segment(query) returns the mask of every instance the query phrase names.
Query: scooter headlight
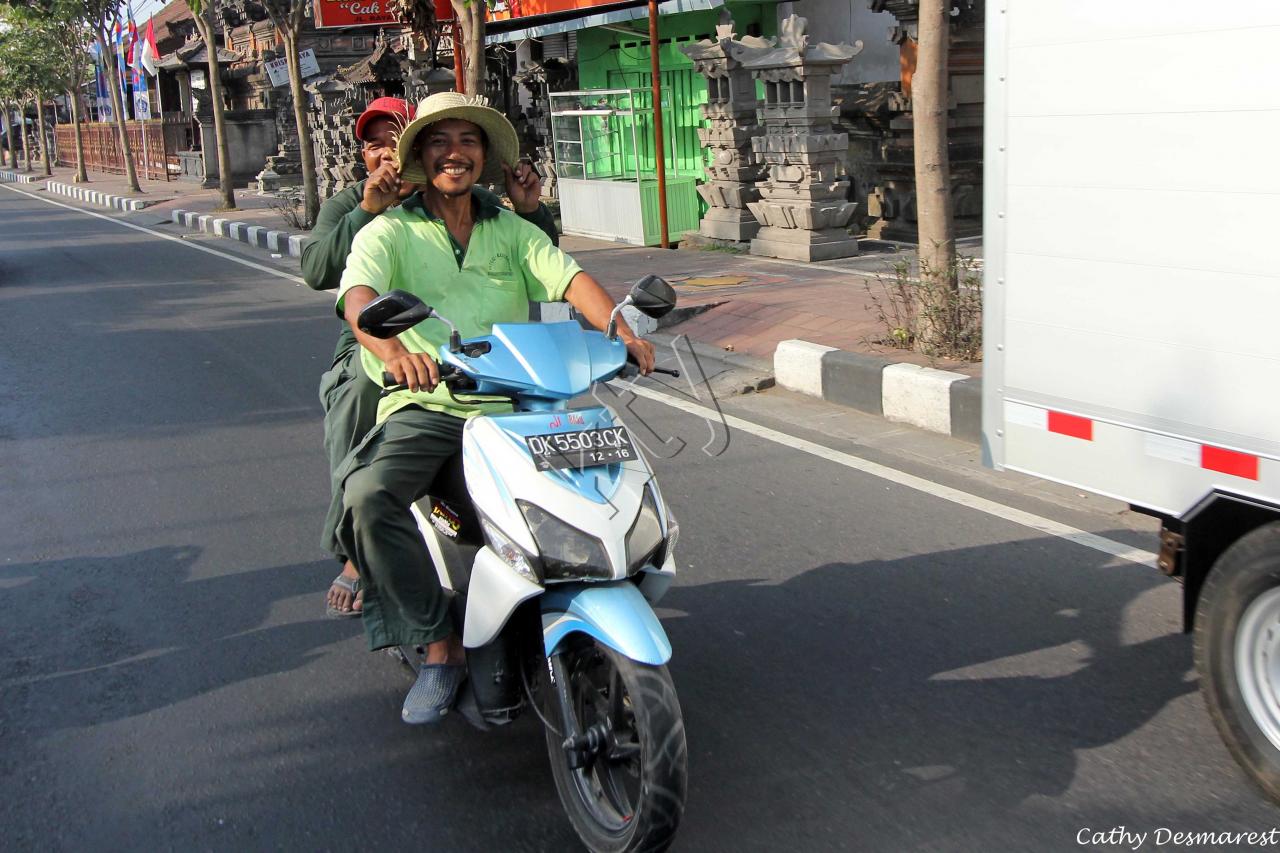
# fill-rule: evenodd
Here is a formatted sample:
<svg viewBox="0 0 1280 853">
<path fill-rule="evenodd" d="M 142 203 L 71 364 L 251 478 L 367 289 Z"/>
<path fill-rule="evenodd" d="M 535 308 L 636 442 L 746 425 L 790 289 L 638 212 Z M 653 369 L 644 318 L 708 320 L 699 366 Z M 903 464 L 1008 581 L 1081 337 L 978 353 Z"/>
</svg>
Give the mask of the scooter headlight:
<svg viewBox="0 0 1280 853">
<path fill-rule="evenodd" d="M 658 507 L 652 489 L 646 485 L 640 508 L 636 519 L 626 537 L 626 547 L 629 574 L 639 570 L 647 563 L 659 561 L 659 552 L 663 550 L 664 540 Z"/>
<path fill-rule="evenodd" d="M 587 578 L 612 579 L 613 571 L 603 544 L 599 539 L 569 525 L 534 504 L 517 500 L 539 550 L 546 580 L 567 580 Z"/>
<path fill-rule="evenodd" d="M 481 526 L 486 542 L 491 549 L 518 574 L 535 584 L 541 584 L 542 580 L 535 567 L 535 562 L 517 545 L 506 536 L 490 521 L 486 518 L 481 518 Z"/>
</svg>

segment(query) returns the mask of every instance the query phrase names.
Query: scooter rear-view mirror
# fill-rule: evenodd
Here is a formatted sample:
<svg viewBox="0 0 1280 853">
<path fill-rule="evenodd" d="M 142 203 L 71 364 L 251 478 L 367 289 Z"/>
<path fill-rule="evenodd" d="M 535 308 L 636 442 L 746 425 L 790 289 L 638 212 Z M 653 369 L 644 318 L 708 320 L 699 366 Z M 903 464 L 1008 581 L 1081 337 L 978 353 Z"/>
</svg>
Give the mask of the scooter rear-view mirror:
<svg viewBox="0 0 1280 853">
<path fill-rule="evenodd" d="M 650 317 L 656 319 L 663 317 L 675 307 L 677 297 L 673 287 L 663 279 L 655 275 L 647 275 L 635 284 L 630 293 L 632 303 L 637 310 Z"/>
<path fill-rule="evenodd" d="M 393 337 L 417 324 L 431 316 L 432 309 L 415 296 L 403 290 L 393 290 L 369 302 L 359 313 L 358 322 L 360 330 L 375 337 L 385 339 Z"/>
</svg>

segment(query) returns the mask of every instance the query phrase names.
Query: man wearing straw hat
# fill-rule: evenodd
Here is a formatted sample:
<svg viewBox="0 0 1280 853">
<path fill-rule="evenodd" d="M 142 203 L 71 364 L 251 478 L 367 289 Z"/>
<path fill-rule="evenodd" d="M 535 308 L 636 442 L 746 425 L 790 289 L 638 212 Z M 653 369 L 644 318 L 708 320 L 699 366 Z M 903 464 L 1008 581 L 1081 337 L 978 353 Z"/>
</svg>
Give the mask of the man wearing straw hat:
<svg viewBox="0 0 1280 853">
<path fill-rule="evenodd" d="M 388 394 L 379 405 L 379 423 L 337 472 L 344 490 L 344 511 L 337 539 L 359 570 L 364 587 L 363 623 L 371 650 L 398 645 L 426 646 L 426 661 L 402 708 L 402 720 L 413 724 L 436 722 L 450 709 L 464 674 L 464 651 L 451 623 L 446 598 L 409 508 L 460 448 L 463 424 L 469 416 L 507 409 L 503 403 L 458 402 L 438 382 L 437 352 L 449 339 L 446 325 L 431 319 L 387 341 L 359 332 L 358 312 L 375 297 L 392 289 L 408 290 L 455 322 L 464 338 L 489 334 L 493 323 L 525 321 L 530 302 L 568 301 L 594 327 L 604 330 L 615 305 L 601 286 L 532 224 L 471 194 L 476 183 L 499 183 L 518 160 L 518 140 L 510 121 L 479 98 L 440 92 L 423 100 L 397 143 L 401 180 L 419 185 L 422 190 L 366 226 L 356 235 L 341 283 L 337 308 L 351 325 L 362 348 L 362 368 L 377 382 L 385 369 L 406 389 Z M 653 370 L 654 349 L 620 321 L 618 333 L 644 374 Z"/>
<path fill-rule="evenodd" d="M 369 178 L 336 194 L 322 206 L 301 259 L 303 278 L 315 290 L 337 290 L 356 234 L 376 218 L 414 193 L 418 187 L 400 179 L 395 147 L 401 133 L 414 116 L 413 107 L 399 97 L 381 97 L 371 101 L 356 120 L 354 131 Z M 359 348 L 350 327 L 344 321 L 330 369 L 321 377 L 320 394 L 324 410 L 324 444 L 330 460 L 331 476 L 374 425 L 381 388 L 366 377 L 359 363 Z M 332 582 L 326 596 L 326 615 L 337 618 L 361 616 L 362 598 L 357 570 L 336 541 L 336 530 L 343 512 L 341 488 L 335 485 L 323 529 L 323 546 L 345 565 Z M 536 172 L 521 163 L 507 182 L 507 191 L 516 213 L 541 228 L 555 244 L 558 240 L 554 217 L 540 201 L 541 185 Z M 496 206 L 498 198 L 478 187 L 473 191 L 480 200 Z"/>
</svg>

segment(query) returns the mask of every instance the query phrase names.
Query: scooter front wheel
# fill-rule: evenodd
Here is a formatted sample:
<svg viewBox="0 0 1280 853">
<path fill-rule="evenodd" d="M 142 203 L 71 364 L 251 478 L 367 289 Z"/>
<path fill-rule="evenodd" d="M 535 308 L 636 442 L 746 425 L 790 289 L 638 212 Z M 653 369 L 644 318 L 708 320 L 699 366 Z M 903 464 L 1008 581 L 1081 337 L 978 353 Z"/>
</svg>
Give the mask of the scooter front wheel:
<svg viewBox="0 0 1280 853">
<path fill-rule="evenodd" d="M 589 849 L 601 853 L 626 853 L 665 850 L 672 841 L 683 812 L 687 782 L 687 750 L 683 720 L 675 689 L 666 667 L 640 664 L 595 641 L 586 641 L 566 652 L 563 671 L 568 678 L 567 693 L 579 736 L 576 744 L 567 745 L 563 733 L 547 730 L 548 749 L 558 793 L 576 831 Z"/>
</svg>

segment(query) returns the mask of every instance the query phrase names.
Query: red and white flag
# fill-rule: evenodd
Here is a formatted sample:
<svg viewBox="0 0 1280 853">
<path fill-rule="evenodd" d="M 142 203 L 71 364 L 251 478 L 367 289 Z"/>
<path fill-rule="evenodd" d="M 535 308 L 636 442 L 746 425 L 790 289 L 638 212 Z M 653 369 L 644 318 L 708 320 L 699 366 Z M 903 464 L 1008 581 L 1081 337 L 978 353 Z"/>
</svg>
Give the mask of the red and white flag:
<svg viewBox="0 0 1280 853">
<path fill-rule="evenodd" d="M 140 63 L 148 75 L 153 76 L 157 75 L 157 67 L 156 62 L 160 59 L 154 36 L 153 21 L 149 19 L 144 32 L 135 48 L 136 62 Z"/>
</svg>

